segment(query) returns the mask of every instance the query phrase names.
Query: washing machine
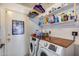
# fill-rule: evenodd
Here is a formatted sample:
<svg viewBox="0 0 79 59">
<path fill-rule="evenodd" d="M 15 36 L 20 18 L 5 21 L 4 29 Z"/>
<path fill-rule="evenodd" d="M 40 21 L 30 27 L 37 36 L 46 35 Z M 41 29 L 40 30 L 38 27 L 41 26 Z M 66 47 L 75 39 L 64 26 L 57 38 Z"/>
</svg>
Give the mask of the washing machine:
<svg viewBox="0 0 79 59">
<path fill-rule="evenodd" d="M 74 44 L 70 44 L 72 45 L 66 48 L 63 47 L 52 43 L 48 42 L 44 40 L 40 40 L 39 45 L 39 49 L 37 55 L 40 56 L 73 56 L 74 54 Z"/>
<path fill-rule="evenodd" d="M 59 54 L 55 53 L 57 48 L 53 45 L 46 41 L 42 40 L 41 39 L 39 43 L 39 47 L 38 51 L 37 56 L 59 56 L 57 55 Z M 52 46 L 52 47 L 51 48 L 51 46 Z"/>
<path fill-rule="evenodd" d="M 38 43 L 39 39 L 31 37 L 30 40 L 30 56 L 36 56 L 37 55 Z"/>
</svg>

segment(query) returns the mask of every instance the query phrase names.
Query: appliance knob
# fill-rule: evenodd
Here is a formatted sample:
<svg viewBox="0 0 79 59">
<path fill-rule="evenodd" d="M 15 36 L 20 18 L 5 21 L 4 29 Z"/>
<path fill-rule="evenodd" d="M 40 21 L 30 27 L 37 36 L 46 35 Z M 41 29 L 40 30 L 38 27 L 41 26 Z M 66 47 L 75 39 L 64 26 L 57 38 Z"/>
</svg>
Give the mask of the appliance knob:
<svg viewBox="0 0 79 59">
<path fill-rule="evenodd" d="M 47 47 L 48 45 L 48 43 L 44 43 L 44 47 Z"/>
</svg>

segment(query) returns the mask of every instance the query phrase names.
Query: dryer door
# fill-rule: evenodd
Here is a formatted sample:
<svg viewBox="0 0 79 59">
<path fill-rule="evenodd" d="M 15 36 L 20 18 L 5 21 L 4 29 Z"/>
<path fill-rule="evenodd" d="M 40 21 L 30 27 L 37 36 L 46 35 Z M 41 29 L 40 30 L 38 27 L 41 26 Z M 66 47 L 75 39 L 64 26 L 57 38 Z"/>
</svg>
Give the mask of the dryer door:
<svg viewBox="0 0 79 59">
<path fill-rule="evenodd" d="M 45 48 L 39 48 L 38 53 L 37 55 L 40 56 L 57 56 L 57 54 L 56 53 Z"/>
</svg>

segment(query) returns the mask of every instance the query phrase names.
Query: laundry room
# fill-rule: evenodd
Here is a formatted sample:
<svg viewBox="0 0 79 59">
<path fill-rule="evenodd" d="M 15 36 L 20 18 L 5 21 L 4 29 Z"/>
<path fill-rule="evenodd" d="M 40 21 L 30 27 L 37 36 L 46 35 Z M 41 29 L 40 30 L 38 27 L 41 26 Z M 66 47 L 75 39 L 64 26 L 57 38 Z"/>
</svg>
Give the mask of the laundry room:
<svg viewBox="0 0 79 59">
<path fill-rule="evenodd" d="M 0 3 L 0 56 L 79 56 L 79 3 Z"/>
</svg>

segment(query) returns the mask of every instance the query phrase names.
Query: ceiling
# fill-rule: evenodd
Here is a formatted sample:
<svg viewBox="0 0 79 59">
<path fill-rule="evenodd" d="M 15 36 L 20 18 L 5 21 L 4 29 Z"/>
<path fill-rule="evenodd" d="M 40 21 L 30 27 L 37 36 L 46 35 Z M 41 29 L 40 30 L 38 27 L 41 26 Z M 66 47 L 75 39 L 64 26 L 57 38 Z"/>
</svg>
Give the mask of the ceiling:
<svg viewBox="0 0 79 59">
<path fill-rule="evenodd" d="M 32 7 L 34 6 L 39 3 L 20 3 L 22 5 L 30 8 L 34 8 Z M 46 9 L 53 5 L 55 3 L 41 3 L 41 5 L 42 5 L 44 9 Z"/>
</svg>

